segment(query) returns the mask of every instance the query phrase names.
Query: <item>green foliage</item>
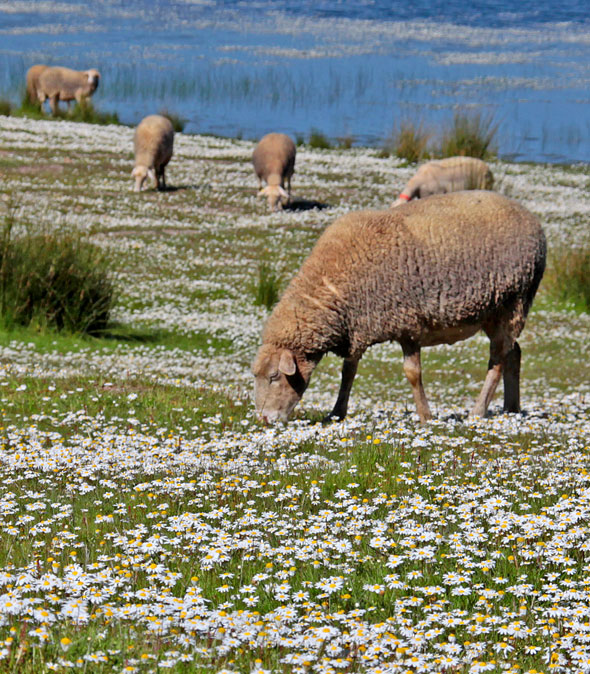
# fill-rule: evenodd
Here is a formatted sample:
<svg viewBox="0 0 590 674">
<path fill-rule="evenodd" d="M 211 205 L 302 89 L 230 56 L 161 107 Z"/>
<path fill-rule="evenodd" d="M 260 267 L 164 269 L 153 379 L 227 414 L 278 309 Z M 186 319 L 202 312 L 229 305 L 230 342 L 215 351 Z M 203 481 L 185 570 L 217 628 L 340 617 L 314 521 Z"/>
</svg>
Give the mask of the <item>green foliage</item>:
<svg viewBox="0 0 590 674">
<path fill-rule="evenodd" d="M 21 236 L 13 236 L 14 222 L 12 216 L 7 216 L 0 232 L 0 316 L 7 328 L 14 325 L 44 327 L 78 333 L 97 334 L 106 329 L 114 297 L 114 287 L 109 277 L 106 257 L 94 246 L 82 240 L 78 234 L 62 233 L 34 233 L 28 232 Z"/>
<path fill-rule="evenodd" d="M 321 132 L 317 129 L 312 129 L 310 133 L 308 143 L 309 147 L 316 149 L 331 149 L 331 144 L 327 137 Z"/>
<path fill-rule="evenodd" d="M 338 148 L 341 149 L 350 149 L 352 146 L 354 142 L 354 138 L 350 135 L 346 135 L 346 136 L 338 138 Z"/>
<path fill-rule="evenodd" d="M 386 142 L 384 148 L 384 156 L 388 156 L 392 154 L 411 163 L 415 163 L 420 161 L 428 156 L 427 147 L 429 141 L 431 137 L 431 133 L 426 131 L 421 123 L 416 124 L 412 121 L 408 120 L 400 123 L 399 127 L 394 130 L 391 136 Z"/>
<path fill-rule="evenodd" d="M 103 113 L 96 109 L 89 99 L 87 99 L 70 107 L 66 107 L 61 103 L 55 116 L 49 114 L 49 118 L 59 119 L 103 125 L 116 124 L 120 124 L 119 118 L 116 112 L 110 113 Z M 48 117 L 40 103 L 31 102 L 25 93 L 22 100 L 20 107 L 15 109 L 8 103 L 8 112 L 2 112 L 2 102 L 0 102 L 0 114 L 10 114 L 16 117 L 25 117 L 35 119 L 47 119 Z"/>
<path fill-rule="evenodd" d="M 443 131 L 440 148 L 440 156 L 447 157 L 462 155 L 485 159 L 495 155 L 493 143 L 498 127 L 491 116 L 483 116 L 479 113 L 469 113 L 457 110 L 452 121 Z"/>
<path fill-rule="evenodd" d="M 61 111 L 59 116 L 71 121 L 76 121 L 102 125 L 116 124 L 120 124 L 118 116 L 116 112 L 110 113 L 105 113 L 98 111 L 88 99 L 83 99 L 80 103 L 76 103 L 71 110 Z"/>
<path fill-rule="evenodd" d="M 0 99 L 0 115 L 4 116 L 8 116 L 11 114 L 12 106 L 11 102 L 7 100 L 2 99 L 1 101 Z"/>
<path fill-rule="evenodd" d="M 175 132 L 181 132 L 184 130 L 187 120 L 181 117 L 177 114 L 166 109 L 163 109 L 159 114 L 169 119 L 172 124 L 173 128 Z"/>
<path fill-rule="evenodd" d="M 550 257 L 543 284 L 548 288 L 549 293 L 556 301 L 572 305 L 578 310 L 590 312 L 590 246 L 586 245 L 578 248 L 569 248 L 563 247 L 554 249 Z"/>
<path fill-rule="evenodd" d="M 264 261 L 259 264 L 258 271 L 258 282 L 255 288 L 255 297 L 254 304 L 257 306 L 265 306 L 268 310 L 272 309 L 278 300 L 281 280 L 280 276 L 272 268 L 268 262 Z"/>
</svg>

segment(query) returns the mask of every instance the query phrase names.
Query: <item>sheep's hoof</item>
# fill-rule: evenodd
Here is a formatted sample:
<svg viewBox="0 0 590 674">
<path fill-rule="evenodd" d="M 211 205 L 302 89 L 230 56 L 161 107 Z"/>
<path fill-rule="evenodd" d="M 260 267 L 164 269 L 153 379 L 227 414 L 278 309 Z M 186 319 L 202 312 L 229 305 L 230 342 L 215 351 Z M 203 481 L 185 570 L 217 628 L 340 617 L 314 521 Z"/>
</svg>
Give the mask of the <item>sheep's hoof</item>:
<svg viewBox="0 0 590 674">
<path fill-rule="evenodd" d="M 327 415 L 322 419 L 322 423 L 325 424 L 342 421 L 345 418 L 346 414 L 342 414 L 331 412 L 331 413 Z"/>
</svg>

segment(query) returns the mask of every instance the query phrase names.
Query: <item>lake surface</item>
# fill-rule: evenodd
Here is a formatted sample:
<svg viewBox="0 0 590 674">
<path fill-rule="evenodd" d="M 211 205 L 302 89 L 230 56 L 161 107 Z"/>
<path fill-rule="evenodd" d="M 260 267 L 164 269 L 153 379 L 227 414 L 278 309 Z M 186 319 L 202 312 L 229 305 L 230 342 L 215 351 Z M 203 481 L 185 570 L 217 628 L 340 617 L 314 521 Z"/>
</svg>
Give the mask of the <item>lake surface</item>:
<svg viewBox="0 0 590 674">
<path fill-rule="evenodd" d="M 492 117 L 499 126 L 497 141 L 499 155 L 520 160 L 559 162 L 590 160 L 590 4 L 587 0 L 466 2 L 453 0 L 410 3 L 358 0 L 352 2 L 160 0 L 60 0 L 14 0 L 0 3 L 0 97 L 20 100 L 26 69 L 34 63 L 60 64 L 82 69 L 97 67 L 103 76 L 93 101 L 102 111 L 117 111 L 122 121 L 133 124 L 146 115 L 166 108 L 187 120 L 185 131 L 256 138 L 273 129 L 305 137 L 315 128 L 333 139 L 351 137 L 356 144 L 379 145 L 402 120 L 422 121 L 426 128 L 438 129 L 452 118 L 456 109 L 467 109 Z"/>
</svg>

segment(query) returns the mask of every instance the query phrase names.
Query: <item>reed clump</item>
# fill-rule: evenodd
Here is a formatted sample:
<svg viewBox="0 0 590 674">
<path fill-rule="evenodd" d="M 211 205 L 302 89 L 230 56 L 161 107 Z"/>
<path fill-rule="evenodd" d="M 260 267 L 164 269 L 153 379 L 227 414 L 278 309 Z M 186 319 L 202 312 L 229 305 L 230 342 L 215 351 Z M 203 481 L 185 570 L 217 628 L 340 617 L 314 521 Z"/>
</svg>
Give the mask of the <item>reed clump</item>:
<svg viewBox="0 0 590 674">
<path fill-rule="evenodd" d="M 264 261 L 259 264 L 258 271 L 258 276 L 257 283 L 254 289 L 254 304 L 257 306 L 264 306 L 270 311 L 278 300 L 280 292 L 281 278 L 268 262 Z"/>
<path fill-rule="evenodd" d="M 454 115 L 452 120 L 443 130 L 438 155 L 442 157 L 460 156 L 468 156 L 483 159 L 488 159 L 496 154 L 494 139 L 497 133 L 498 127 L 491 116 L 485 116 L 480 113 L 470 113 L 463 111 L 457 111 Z"/>
<path fill-rule="evenodd" d="M 27 228 L 23 234 L 14 235 L 14 219 L 9 214 L 0 230 L 0 317 L 5 327 L 22 326 L 63 330 L 70 333 L 97 334 L 106 331 L 115 297 L 115 290 L 106 256 L 97 247 L 82 239 L 77 233 L 31 232 Z"/>
</svg>

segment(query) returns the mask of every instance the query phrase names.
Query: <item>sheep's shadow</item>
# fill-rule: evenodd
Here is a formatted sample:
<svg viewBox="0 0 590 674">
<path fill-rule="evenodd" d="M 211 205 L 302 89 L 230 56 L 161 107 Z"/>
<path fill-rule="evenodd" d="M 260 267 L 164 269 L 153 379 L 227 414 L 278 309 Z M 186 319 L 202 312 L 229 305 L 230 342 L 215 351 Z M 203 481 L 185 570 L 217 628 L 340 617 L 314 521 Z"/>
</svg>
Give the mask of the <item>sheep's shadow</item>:
<svg viewBox="0 0 590 674">
<path fill-rule="evenodd" d="M 170 192 L 174 192 L 188 190 L 194 190 L 198 189 L 198 185 L 194 184 L 187 184 L 185 185 L 168 185 L 162 188 L 162 187 L 152 190 L 155 192 L 164 192 L 162 193 Z"/>
<path fill-rule="evenodd" d="M 324 203 L 316 200 L 312 200 L 300 198 L 295 198 L 290 201 L 284 208 L 284 210 L 291 211 L 304 211 L 316 209 L 319 210 L 324 210 L 332 207 L 330 204 Z"/>
</svg>

